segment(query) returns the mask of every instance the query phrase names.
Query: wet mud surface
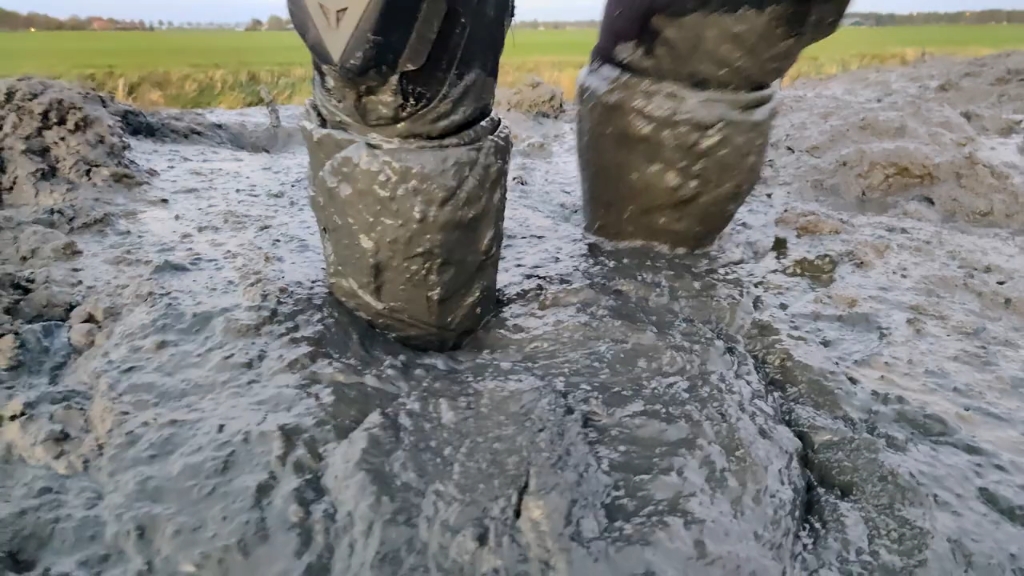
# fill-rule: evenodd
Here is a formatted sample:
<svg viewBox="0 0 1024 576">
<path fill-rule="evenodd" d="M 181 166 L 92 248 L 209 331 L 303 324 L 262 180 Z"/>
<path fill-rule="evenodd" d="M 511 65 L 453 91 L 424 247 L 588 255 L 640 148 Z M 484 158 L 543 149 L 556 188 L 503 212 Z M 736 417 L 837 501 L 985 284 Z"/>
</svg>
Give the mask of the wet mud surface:
<svg viewBox="0 0 1024 576">
<path fill-rule="evenodd" d="M 502 312 L 459 353 L 412 353 L 368 328 L 330 298 L 306 181 L 307 154 L 294 134 L 300 111 L 286 107 L 275 145 L 267 146 L 266 111 L 207 112 L 205 121 L 232 135 L 200 139 L 125 132 L 125 160 L 147 177 L 131 187 L 91 182 L 66 188 L 58 202 L 5 201 L 0 219 L 0 574 L 608 574 L 1024 574 L 1024 387 L 1022 247 L 1024 55 L 1001 55 L 964 63 L 931 61 L 900 71 L 862 73 L 786 88 L 762 182 L 713 249 L 695 255 L 598 242 L 583 233 L 573 122 L 505 113 L 515 141 L 501 267 Z"/>
</svg>

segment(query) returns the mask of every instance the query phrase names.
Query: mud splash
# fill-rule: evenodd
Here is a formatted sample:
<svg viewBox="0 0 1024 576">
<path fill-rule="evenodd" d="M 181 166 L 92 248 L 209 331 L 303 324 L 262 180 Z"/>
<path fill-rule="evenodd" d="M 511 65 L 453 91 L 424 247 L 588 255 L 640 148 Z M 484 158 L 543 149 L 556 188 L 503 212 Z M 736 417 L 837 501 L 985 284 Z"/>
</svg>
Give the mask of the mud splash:
<svg viewBox="0 0 1024 576">
<path fill-rule="evenodd" d="M 985 150 L 1019 146 L 1020 134 L 1005 135 L 1016 91 L 995 97 L 982 86 L 1024 68 L 1024 56 L 1004 55 L 966 63 L 928 62 L 906 71 L 866 73 L 787 89 L 764 181 L 713 250 L 693 256 L 597 242 L 583 235 L 572 123 L 507 114 L 515 139 L 502 267 L 503 313 L 462 351 L 445 355 L 412 353 L 365 327 L 328 297 L 315 222 L 308 207 L 304 149 L 286 142 L 267 155 L 228 142 L 130 137 L 126 159 L 156 174 L 134 189 L 102 188 L 95 198 L 50 206 L 6 207 L 0 214 L 0 280 L 8 286 L 0 320 L 0 395 L 0 494 L 0 573 L 207 574 L 887 574 L 1024 574 L 1024 458 L 1021 422 L 1022 242 L 1012 200 L 1022 163 L 997 164 Z M 1007 185 L 987 190 L 961 165 L 933 165 L 933 178 L 874 178 L 868 157 L 885 144 L 934 149 L 943 157 L 963 158 L 959 142 L 935 128 L 921 92 L 945 83 L 974 121 L 955 108 L 941 118 Z M 262 131 L 267 115 L 251 111 L 204 113 L 206 121 L 242 134 Z M 883 155 L 893 174 L 917 174 L 913 156 Z M 283 126 L 298 124 L 297 109 L 283 109 Z M 906 117 L 904 128 L 872 119 Z"/>
</svg>

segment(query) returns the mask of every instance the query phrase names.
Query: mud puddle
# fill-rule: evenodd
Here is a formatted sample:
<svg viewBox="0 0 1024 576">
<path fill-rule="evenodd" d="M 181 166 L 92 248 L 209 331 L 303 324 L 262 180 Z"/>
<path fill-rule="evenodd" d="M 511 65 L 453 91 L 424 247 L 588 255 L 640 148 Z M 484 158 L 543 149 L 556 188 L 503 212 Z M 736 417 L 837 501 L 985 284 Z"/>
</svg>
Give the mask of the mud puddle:
<svg viewBox="0 0 1024 576">
<path fill-rule="evenodd" d="M 1024 291 L 1020 211 L 1024 156 L 1012 158 L 1024 96 L 1024 58 L 1009 54 L 966 63 L 928 62 L 903 71 L 862 73 L 788 89 L 763 183 L 716 246 L 706 254 L 686 255 L 602 243 L 583 235 L 571 121 L 507 115 L 516 137 L 502 263 L 503 312 L 463 351 L 445 355 L 412 353 L 365 327 L 330 298 L 322 280 L 323 258 L 307 197 L 305 151 L 287 137 L 268 154 L 221 142 L 132 137 L 127 159 L 153 174 L 132 191 L 93 190 L 52 206 L 8 206 L 0 211 L 0 281 L 9 273 L 0 333 L 12 346 L 0 387 L 0 574 L 851 574 L 1024 574 L 1024 451 L 1022 447 Z M 207 119 L 243 134 L 267 125 L 264 110 L 206 112 Z M 281 110 L 285 132 L 297 122 L 297 109 Z"/>
</svg>

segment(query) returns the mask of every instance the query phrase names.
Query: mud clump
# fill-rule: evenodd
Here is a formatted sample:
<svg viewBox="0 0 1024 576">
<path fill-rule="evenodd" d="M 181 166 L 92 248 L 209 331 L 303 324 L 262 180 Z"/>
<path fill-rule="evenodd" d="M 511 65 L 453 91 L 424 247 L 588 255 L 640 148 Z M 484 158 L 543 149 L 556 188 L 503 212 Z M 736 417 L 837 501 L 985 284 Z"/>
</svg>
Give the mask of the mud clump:
<svg viewBox="0 0 1024 576">
<path fill-rule="evenodd" d="M 838 267 L 838 263 L 834 256 L 827 254 L 823 254 L 812 258 L 801 258 L 797 260 L 785 269 L 785 274 L 792 277 L 803 277 L 830 284 L 833 276 Z"/>
<path fill-rule="evenodd" d="M 17 367 L 18 361 L 18 342 L 17 337 L 13 334 L 8 334 L 0 338 L 0 370 L 8 370 Z"/>
<path fill-rule="evenodd" d="M 74 349 L 80 351 L 84 351 L 92 348 L 95 343 L 99 330 L 98 326 L 88 323 L 73 325 L 69 332 L 69 341 Z"/>
<path fill-rule="evenodd" d="M 13 267 L 0 264 L 0 334 L 8 334 L 16 332 L 20 327 L 41 322 L 62 322 L 67 321 L 77 301 L 67 282 L 49 273 L 47 269 L 37 270 L 14 271 Z"/>
<path fill-rule="evenodd" d="M 145 180 L 142 168 L 126 156 L 130 147 L 120 123 L 110 110 L 116 104 L 108 97 L 59 82 L 35 79 L 0 80 L 0 206 L 53 205 L 66 201 L 77 188 L 86 185 L 136 185 Z"/>
<path fill-rule="evenodd" d="M 843 233 L 847 229 L 842 222 L 824 215 L 809 211 L 787 211 L 776 219 L 776 225 L 795 230 L 799 237 L 806 236 L 835 235 Z"/>
<path fill-rule="evenodd" d="M 499 90 L 496 96 L 496 108 L 500 110 L 508 110 L 520 112 L 527 115 L 549 118 L 558 118 L 565 112 L 566 104 L 563 92 L 559 89 L 534 76 L 516 88 Z"/>
<path fill-rule="evenodd" d="M 39 322 L 56 321 L 63 322 L 68 318 L 76 303 L 72 288 L 73 280 L 66 272 L 52 269 L 55 265 L 74 262 L 82 255 L 82 251 L 76 242 L 61 231 L 40 226 L 11 215 L 0 213 L 0 336 L 17 332 L 21 327 Z M 24 213 L 31 217 L 33 212 Z"/>
<path fill-rule="evenodd" d="M 1024 124 L 1020 118 L 1008 117 L 998 113 L 979 111 L 971 108 L 961 111 L 961 115 L 979 134 L 1006 138 L 1011 137 L 1021 132 Z"/>
</svg>

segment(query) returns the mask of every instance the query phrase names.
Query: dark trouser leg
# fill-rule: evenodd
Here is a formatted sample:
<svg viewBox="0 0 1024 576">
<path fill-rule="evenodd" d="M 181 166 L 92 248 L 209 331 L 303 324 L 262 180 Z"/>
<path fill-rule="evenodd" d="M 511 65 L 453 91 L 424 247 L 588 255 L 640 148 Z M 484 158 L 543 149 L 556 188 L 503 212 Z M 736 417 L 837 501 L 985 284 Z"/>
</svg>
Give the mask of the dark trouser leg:
<svg viewBox="0 0 1024 576">
<path fill-rule="evenodd" d="M 802 49 L 834 32 L 850 1 L 843 0 L 609 0 L 592 66 L 582 76 L 579 88 L 578 147 L 588 231 L 609 239 L 652 241 L 680 248 L 697 249 L 711 244 L 728 225 L 758 181 L 775 112 L 776 96 L 773 86 L 794 63 Z"/>
<path fill-rule="evenodd" d="M 417 348 L 444 350 L 458 346 L 494 311 L 511 140 L 509 132 L 492 110 L 499 60 L 512 14 L 512 0 L 287 0 L 292 20 L 313 56 L 314 90 L 303 129 L 310 158 L 311 204 L 321 231 L 330 289 L 337 298 L 376 327 Z"/>
</svg>

